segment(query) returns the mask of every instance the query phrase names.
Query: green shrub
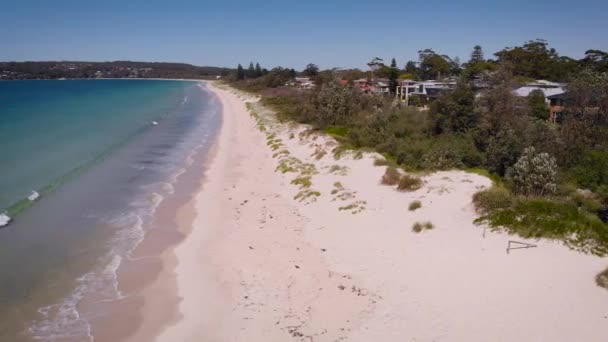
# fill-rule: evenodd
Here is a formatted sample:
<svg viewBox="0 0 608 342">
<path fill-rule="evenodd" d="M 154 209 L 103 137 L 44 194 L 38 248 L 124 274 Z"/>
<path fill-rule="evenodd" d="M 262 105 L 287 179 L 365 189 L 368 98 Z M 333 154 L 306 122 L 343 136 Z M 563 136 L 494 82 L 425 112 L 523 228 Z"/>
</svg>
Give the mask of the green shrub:
<svg viewBox="0 0 608 342">
<path fill-rule="evenodd" d="M 496 210 L 508 208 L 512 206 L 515 202 L 515 200 L 509 191 L 509 190 L 501 186 L 494 186 L 489 189 L 478 192 L 474 194 L 473 198 L 473 202 L 478 211 L 485 213 L 492 212 Z"/>
<path fill-rule="evenodd" d="M 411 211 L 414 211 L 420 208 L 421 208 L 422 205 L 420 201 L 416 200 L 417 201 L 414 201 L 409 204 L 409 208 L 407 208 Z"/>
<path fill-rule="evenodd" d="M 506 128 L 501 130 L 494 136 L 489 138 L 488 146 L 485 155 L 485 163 L 490 172 L 503 176 L 504 176 L 509 168 L 516 163 L 523 149 L 521 138 L 512 128 Z"/>
<path fill-rule="evenodd" d="M 607 269 L 600 273 L 596 276 L 596 281 L 597 285 L 606 289 L 608 289 L 608 267 Z"/>
<path fill-rule="evenodd" d="M 557 189 L 556 181 L 557 175 L 557 165 L 555 159 L 546 153 L 537 153 L 533 146 L 525 149 L 522 155 L 515 164 L 509 171 L 507 175 L 508 179 L 512 182 L 514 191 L 521 194 L 528 195 L 539 195 L 541 196 L 555 193 Z"/>
<path fill-rule="evenodd" d="M 570 174 L 579 185 L 593 190 L 603 184 L 608 184 L 608 152 L 590 151 L 585 153 L 579 162 L 569 172 Z"/>
<path fill-rule="evenodd" d="M 381 183 L 385 185 L 395 185 L 399 183 L 401 175 L 400 173 L 395 167 L 389 166 L 388 168 L 387 166 L 385 173 L 382 178 Z"/>
<path fill-rule="evenodd" d="M 422 159 L 422 168 L 429 170 L 445 170 L 463 168 L 462 157 L 458 151 L 452 148 L 442 146 L 433 149 L 425 154 Z"/>
<path fill-rule="evenodd" d="M 397 189 L 401 191 L 413 191 L 421 188 L 423 183 L 422 184 L 422 180 L 418 177 L 413 176 L 406 174 L 402 176 L 401 177 L 398 184 Z"/>
</svg>

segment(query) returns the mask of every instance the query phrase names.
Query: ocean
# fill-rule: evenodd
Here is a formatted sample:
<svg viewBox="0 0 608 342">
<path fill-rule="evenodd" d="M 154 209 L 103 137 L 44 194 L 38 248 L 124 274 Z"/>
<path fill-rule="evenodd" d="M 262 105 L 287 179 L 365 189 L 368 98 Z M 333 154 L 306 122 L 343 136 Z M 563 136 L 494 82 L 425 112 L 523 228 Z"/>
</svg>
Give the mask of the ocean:
<svg viewBox="0 0 608 342">
<path fill-rule="evenodd" d="M 14 219 L 9 225 L 0 229 L 0 341 L 92 341 L 90 317 L 102 314 L 90 310 L 85 313 L 78 310 L 83 299 L 107 302 L 125 297 L 118 283 L 117 271 L 142 241 L 150 229 L 156 229 L 154 212 L 163 200 L 175 195 L 175 185 L 179 178 L 192 164 L 194 154 L 204 154 L 208 151 L 221 124 L 220 104 L 204 83 L 183 81 L 139 80 L 0 81 L 0 213 L 4 212 Z M 33 191 L 39 192 L 40 198 L 32 202 L 26 198 Z"/>
</svg>

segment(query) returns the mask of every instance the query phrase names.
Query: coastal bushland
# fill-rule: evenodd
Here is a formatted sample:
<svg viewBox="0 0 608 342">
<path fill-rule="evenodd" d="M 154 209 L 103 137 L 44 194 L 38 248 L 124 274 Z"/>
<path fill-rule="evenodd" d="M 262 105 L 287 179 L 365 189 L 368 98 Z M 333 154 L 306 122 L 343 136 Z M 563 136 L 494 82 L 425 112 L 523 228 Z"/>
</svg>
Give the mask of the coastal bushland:
<svg viewBox="0 0 608 342">
<path fill-rule="evenodd" d="M 431 49 L 421 51 L 419 63 L 407 63 L 404 73 L 414 79 L 425 79 L 448 73 L 457 79 L 456 86 L 431 101 L 408 106 L 392 97 L 367 93 L 352 85 L 355 78 L 367 76 L 363 72 L 330 70 L 316 71 L 312 77 L 316 85 L 313 89 L 271 85 L 273 78 L 287 78 L 290 71 L 282 68 L 256 79 L 236 82 L 234 86 L 261 93 L 263 104 L 275 110 L 280 120 L 304 123 L 335 138 L 341 145 L 333 151 L 336 159 L 347 149 L 375 151 L 383 155 L 384 159 L 375 159 L 374 165 L 387 167 L 381 183 L 404 189 L 415 189 L 421 183 L 401 175 L 414 172 L 461 169 L 486 175 L 493 180 L 494 186 L 475 195 L 474 202 L 481 215 L 477 222 L 524 237 L 559 239 L 574 249 L 608 256 L 608 153 L 608 74 L 595 55 L 577 62 L 560 59 L 544 41 L 530 41 L 523 46 L 498 51 L 496 61 L 485 60 L 480 48 L 476 47 L 465 68 L 455 69 L 455 63 L 432 64 L 440 60 Z M 568 82 L 568 97 L 559 116 L 550 121 L 546 104 L 537 91 L 526 97 L 516 96 L 512 91 L 523 82 L 539 78 Z M 390 67 L 380 64 L 375 74 L 386 73 L 386 77 L 394 77 Z"/>
</svg>

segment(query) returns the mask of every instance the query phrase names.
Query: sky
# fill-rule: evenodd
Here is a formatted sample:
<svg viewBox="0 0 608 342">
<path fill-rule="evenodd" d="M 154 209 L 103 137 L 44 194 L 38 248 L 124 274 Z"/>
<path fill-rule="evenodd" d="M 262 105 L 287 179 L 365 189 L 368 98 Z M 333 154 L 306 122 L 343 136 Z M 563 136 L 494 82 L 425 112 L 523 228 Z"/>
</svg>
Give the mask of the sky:
<svg viewBox="0 0 608 342">
<path fill-rule="evenodd" d="M 0 61 L 51 60 L 105 61 L 120 60 L 182 62 L 198 65 L 234 67 L 239 63 L 247 66 L 251 60 L 267 68 L 278 66 L 302 69 L 310 62 L 325 68 L 366 68 L 366 63 L 375 56 L 389 61 L 394 57 L 402 68 L 408 60 L 417 59 L 417 51 L 428 48 L 466 62 L 474 45 L 481 45 L 487 58 L 505 47 L 521 45 L 531 39 L 543 38 L 562 55 L 580 59 L 588 49 L 608 50 L 608 0 L 599 1 L 527 0 L 397 1 L 323 0 L 193 1 L 121 0 L 72 1 L 60 0 L 0 0 Z"/>
</svg>

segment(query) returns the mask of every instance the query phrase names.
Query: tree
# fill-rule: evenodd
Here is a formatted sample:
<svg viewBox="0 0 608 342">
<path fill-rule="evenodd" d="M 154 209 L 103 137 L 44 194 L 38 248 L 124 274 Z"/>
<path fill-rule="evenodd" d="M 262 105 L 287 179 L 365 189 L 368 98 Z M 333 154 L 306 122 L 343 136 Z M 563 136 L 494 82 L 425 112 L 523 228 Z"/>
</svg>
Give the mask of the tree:
<svg viewBox="0 0 608 342">
<path fill-rule="evenodd" d="M 255 68 L 255 75 L 256 79 L 257 77 L 261 77 L 262 75 L 262 70 L 259 63 L 256 63 Z"/>
<path fill-rule="evenodd" d="M 469 62 L 465 66 L 465 74 L 469 79 L 473 79 L 476 76 L 491 68 L 491 66 L 485 59 L 483 51 L 480 45 L 476 45 L 473 49 Z"/>
<path fill-rule="evenodd" d="M 435 122 L 435 132 L 438 134 L 445 132 L 449 132 L 460 133 L 468 131 L 476 126 L 478 119 L 477 111 L 474 106 L 475 97 L 475 93 L 467 83 L 463 82 L 459 82 L 453 91 L 442 95 L 435 101 L 431 105 L 430 113 Z"/>
<path fill-rule="evenodd" d="M 304 75 L 310 77 L 316 76 L 319 72 L 319 67 L 316 65 L 312 63 L 309 63 L 306 67 L 303 72 Z"/>
<path fill-rule="evenodd" d="M 541 196 L 554 193 L 557 188 L 556 182 L 557 174 L 557 165 L 555 159 L 547 153 L 538 153 L 533 146 L 526 148 L 521 156 L 507 175 L 513 186 L 513 190 L 517 193 L 525 195 Z"/>
<path fill-rule="evenodd" d="M 542 90 L 538 89 L 534 89 L 528 96 L 528 106 L 530 111 L 530 115 L 535 118 L 542 120 L 547 120 L 549 117 L 549 111 L 547 105 L 545 101 L 545 95 Z"/>
<path fill-rule="evenodd" d="M 485 62 L 484 54 L 481 46 L 477 45 L 474 48 L 472 54 L 471 52 L 471 57 L 469 61 L 469 64 L 473 64 L 483 62 Z"/>
<path fill-rule="evenodd" d="M 399 71 L 395 58 L 392 58 L 390 69 L 389 78 L 389 90 L 391 94 L 395 94 L 398 83 Z"/>
<path fill-rule="evenodd" d="M 248 69 L 246 75 L 249 78 L 255 78 L 255 69 L 253 63 L 254 62 L 250 62 L 249 68 Z"/>
<path fill-rule="evenodd" d="M 371 71 L 371 77 L 373 80 L 374 76 L 374 71 L 378 70 L 380 68 L 385 65 L 384 64 L 383 59 L 382 59 L 378 57 L 374 57 L 371 61 L 367 63 Z"/>
<path fill-rule="evenodd" d="M 238 81 L 239 80 L 243 80 L 245 77 L 245 73 L 243 68 L 241 64 L 238 64 L 236 77 Z"/>
<path fill-rule="evenodd" d="M 492 172 L 501 176 L 505 175 L 507 170 L 516 162 L 522 151 L 522 142 L 516 131 L 511 128 L 505 128 L 501 130 L 494 136 L 490 138 L 486 152 L 486 167 Z"/>
<path fill-rule="evenodd" d="M 583 65 L 594 70 L 598 72 L 608 72 L 608 53 L 600 50 L 590 49 L 585 52 L 585 58 L 582 59 L 581 62 Z"/>
<path fill-rule="evenodd" d="M 505 64 L 510 64 L 513 70 L 514 76 L 521 76 L 538 79 L 560 80 L 558 75 L 559 67 L 559 57 L 555 49 L 548 47 L 548 43 L 544 40 L 538 38 L 537 40 L 529 41 L 520 47 L 506 48 L 496 53 L 499 62 Z"/>
<path fill-rule="evenodd" d="M 427 49 L 418 51 L 419 55 L 420 74 L 423 79 L 431 79 L 440 78 L 442 75 L 445 76 L 449 75 L 452 66 L 448 60 L 443 56 L 437 54 L 431 49 Z"/>
</svg>

